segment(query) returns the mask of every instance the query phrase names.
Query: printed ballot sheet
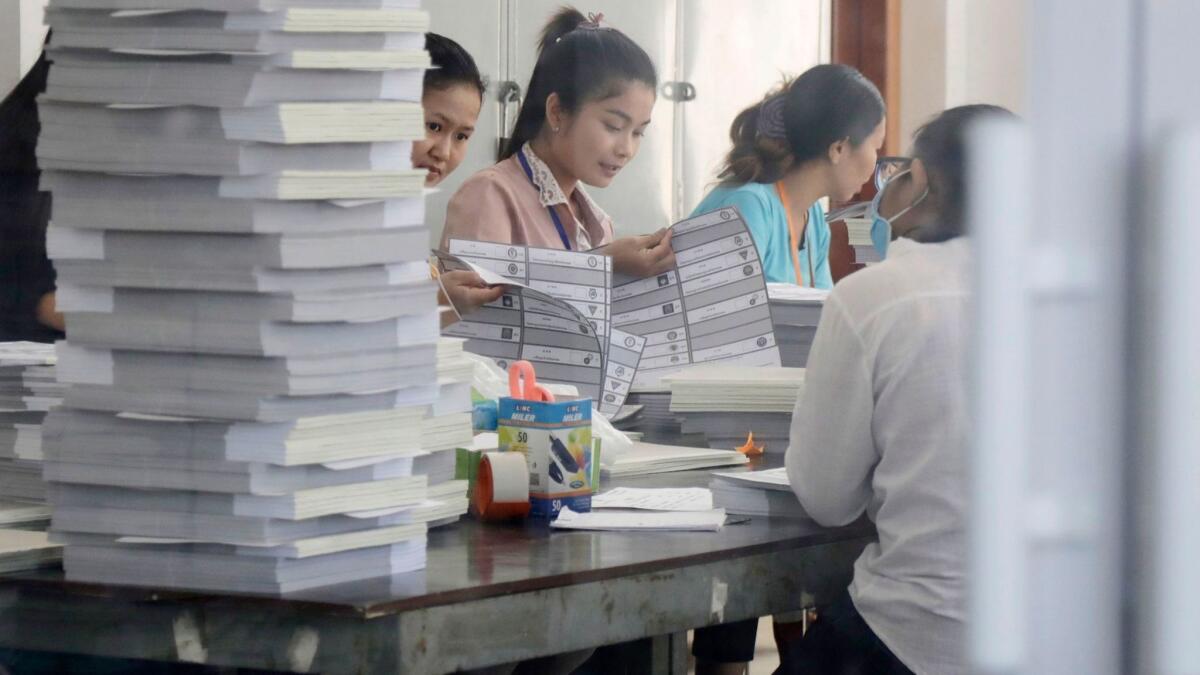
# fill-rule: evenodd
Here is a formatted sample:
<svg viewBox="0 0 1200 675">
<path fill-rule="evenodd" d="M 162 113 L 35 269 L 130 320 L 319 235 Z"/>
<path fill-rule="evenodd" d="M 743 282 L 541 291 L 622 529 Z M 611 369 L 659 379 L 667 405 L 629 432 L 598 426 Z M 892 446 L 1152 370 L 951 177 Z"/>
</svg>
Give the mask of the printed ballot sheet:
<svg viewBox="0 0 1200 675">
<path fill-rule="evenodd" d="M 612 280 L 612 262 L 610 257 L 594 253 L 548 249 L 455 239 L 449 241 L 449 252 L 453 255 L 567 303 L 585 317 L 607 346 L 610 334 L 610 316 Z"/>
<path fill-rule="evenodd" d="M 627 397 L 638 367 L 645 340 L 639 336 L 613 329 L 611 318 L 613 275 L 611 258 L 594 252 L 578 252 L 456 239 L 449 241 L 449 253 L 465 261 L 562 301 L 580 313 L 590 324 L 601 339 L 604 374 L 601 394 L 595 397 L 598 410 L 609 417 L 617 413 Z"/>
<path fill-rule="evenodd" d="M 470 319 L 457 322 L 444 330 L 443 334 L 467 339 L 464 349 L 493 359 L 504 370 L 515 360 L 526 360 L 533 364 L 540 381 L 574 385 L 582 395 L 599 401 L 603 385 L 603 338 L 586 318 L 574 307 L 541 291 L 531 288 L 520 281 L 502 276 L 487 268 L 444 252 L 435 252 L 446 270 L 468 269 L 479 273 L 488 284 L 505 285 L 505 293 L 497 300 L 470 314 Z"/>
<path fill-rule="evenodd" d="M 614 279 L 612 321 L 614 327 L 647 339 L 633 386 L 654 386 L 663 376 L 694 364 L 718 362 L 751 366 L 780 366 L 780 360 L 761 262 L 746 224 L 736 209 L 728 207 L 679 222 L 673 226 L 671 243 L 676 255 L 676 267 L 655 277 L 636 279 L 619 275 Z"/>
</svg>

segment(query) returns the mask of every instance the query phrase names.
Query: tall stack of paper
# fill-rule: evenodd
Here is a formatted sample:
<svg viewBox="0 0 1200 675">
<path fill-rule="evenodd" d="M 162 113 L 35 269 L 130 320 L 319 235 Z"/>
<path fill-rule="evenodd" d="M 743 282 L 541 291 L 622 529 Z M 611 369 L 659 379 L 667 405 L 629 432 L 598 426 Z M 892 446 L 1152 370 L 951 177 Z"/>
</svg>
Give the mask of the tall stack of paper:
<svg viewBox="0 0 1200 675">
<path fill-rule="evenodd" d="M 467 512 L 469 505 L 466 481 L 455 480 L 456 449 L 471 444 L 473 438 L 471 386 L 474 364 L 463 352 L 463 340 L 445 337 L 438 341 L 437 357 L 438 401 L 430 407 L 422 422 L 421 455 L 415 460 L 414 471 L 428 477 L 427 501 L 420 506 L 421 513 L 429 516 L 428 525 L 434 527 L 454 522 Z"/>
<path fill-rule="evenodd" d="M 723 508 L 728 514 L 809 519 L 790 487 L 786 469 L 782 468 L 749 472 L 714 472 L 710 484 L 714 507 Z"/>
<path fill-rule="evenodd" d="M 825 301 L 830 291 L 821 289 L 806 288 L 791 284 L 769 283 L 768 288 L 768 296 L 774 321 L 776 337 L 779 343 L 782 365 L 789 367 L 804 368 L 806 364 Z"/>
<path fill-rule="evenodd" d="M 45 503 L 45 486 L 42 476 L 42 426 L 48 410 L 62 403 L 63 387 L 55 378 L 55 354 L 53 345 L 27 342 L 0 343 L 0 527 L 28 529 L 45 529 L 49 520 L 49 510 Z"/>
<path fill-rule="evenodd" d="M 804 368 L 768 367 L 750 368 L 727 366 L 698 366 L 665 377 L 671 388 L 671 412 L 683 418 L 683 432 L 703 434 L 711 448 L 731 449 L 743 445 L 752 432 L 755 445 L 763 446 L 766 452 L 785 452 L 788 445 L 791 417 L 804 385 Z"/>
<path fill-rule="evenodd" d="M 423 137 L 420 84 L 429 62 L 422 45 L 429 17 L 411 0 L 51 0 L 47 16 L 54 35 L 38 156 L 56 206 L 47 241 L 58 275 L 69 340 L 61 346 L 59 376 L 68 386 L 63 407 L 46 418 L 45 451 L 54 540 L 68 544 L 64 561 L 68 579 L 212 590 L 277 593 L 423 568 L 426 522 L 447 518 L 448 505 L 430 506 L 427 471 L 443 476 L 428 446 L 453 426 L 445 417 L 462 412 L 452 377 L 440 378 L 436 298 L 425 258 L 423 173 L 410 167 L 411 142 Z"/>
</svg>

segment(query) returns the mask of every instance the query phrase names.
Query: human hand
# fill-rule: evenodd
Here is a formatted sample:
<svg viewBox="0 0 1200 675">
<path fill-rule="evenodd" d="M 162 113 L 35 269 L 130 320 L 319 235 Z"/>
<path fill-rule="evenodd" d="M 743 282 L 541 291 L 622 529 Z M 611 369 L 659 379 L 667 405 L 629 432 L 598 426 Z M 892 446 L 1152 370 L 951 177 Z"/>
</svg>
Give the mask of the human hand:
<svg viewBox="0 0 1200 675">
<path fill-rule="evenodd" d="M 439 277 L 441 288 L 438 299 L 439 305 L 450 305 L 460 317 L 474 311 L 486 304 L 496 301 L 504 292 L 504 286 L 489 286 L 477 272 L 464 270 L 442 272 Z"/>
<path fill-rule="evenodd" d="M 614 271 L 626 275 L 640 278 L 651 277 L 675 267 L 675 256 L 670 244 L 671 230 L 664 228 L 652 234 L 627 237 L 615 240 L 605 248 L 604 252 L 613 258 Z"/>
</svg>

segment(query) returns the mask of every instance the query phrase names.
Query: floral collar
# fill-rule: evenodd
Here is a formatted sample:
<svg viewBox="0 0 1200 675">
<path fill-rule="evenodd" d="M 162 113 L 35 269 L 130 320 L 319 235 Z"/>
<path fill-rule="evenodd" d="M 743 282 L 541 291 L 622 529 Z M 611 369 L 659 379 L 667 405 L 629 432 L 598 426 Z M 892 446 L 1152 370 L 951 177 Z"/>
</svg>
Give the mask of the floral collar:
<svg viewBox="0 0 1200 675">
<path fill-rule="evenodd" d="M 529 165 L 532 175 L 532 180 L 539 193 L 540 204 L 545 207 L 549 207 L 559 204 L 569 205 L 569 201 L 547 164 L 532 150 L 531 143 L 527 142 L 522 148 L 521 151 Z M 583 189 L 582 185 L 576 185 L 576 192 L 580 195 L 581 199 L 598 221 L 603 221 L 603 212 Z"/>
</svg>

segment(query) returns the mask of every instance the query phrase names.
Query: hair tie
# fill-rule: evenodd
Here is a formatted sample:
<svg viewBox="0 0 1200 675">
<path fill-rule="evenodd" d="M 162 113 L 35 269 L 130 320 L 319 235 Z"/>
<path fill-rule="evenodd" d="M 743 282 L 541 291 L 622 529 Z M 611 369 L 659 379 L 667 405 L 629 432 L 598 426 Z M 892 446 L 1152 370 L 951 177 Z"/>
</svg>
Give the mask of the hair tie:
<svg viewBox="0 0 1200 675">
<path fill-rule="evenodd" d="M 586 21 L 579 24 L 583 27 L 591 29 L 597 29 L 601 28 L 601 23 L 604 17 L 604 13 L 593 13 L 589 12 Z"/>
<path fill-rule="evenodd" d="M 786 140 L 787 136 L 784 117 L 786 98 L 786 91 L 770 98 L 762 103 L 759 114 L 757 132 L 759 136 L 775 140 Z"/>
</svg>

